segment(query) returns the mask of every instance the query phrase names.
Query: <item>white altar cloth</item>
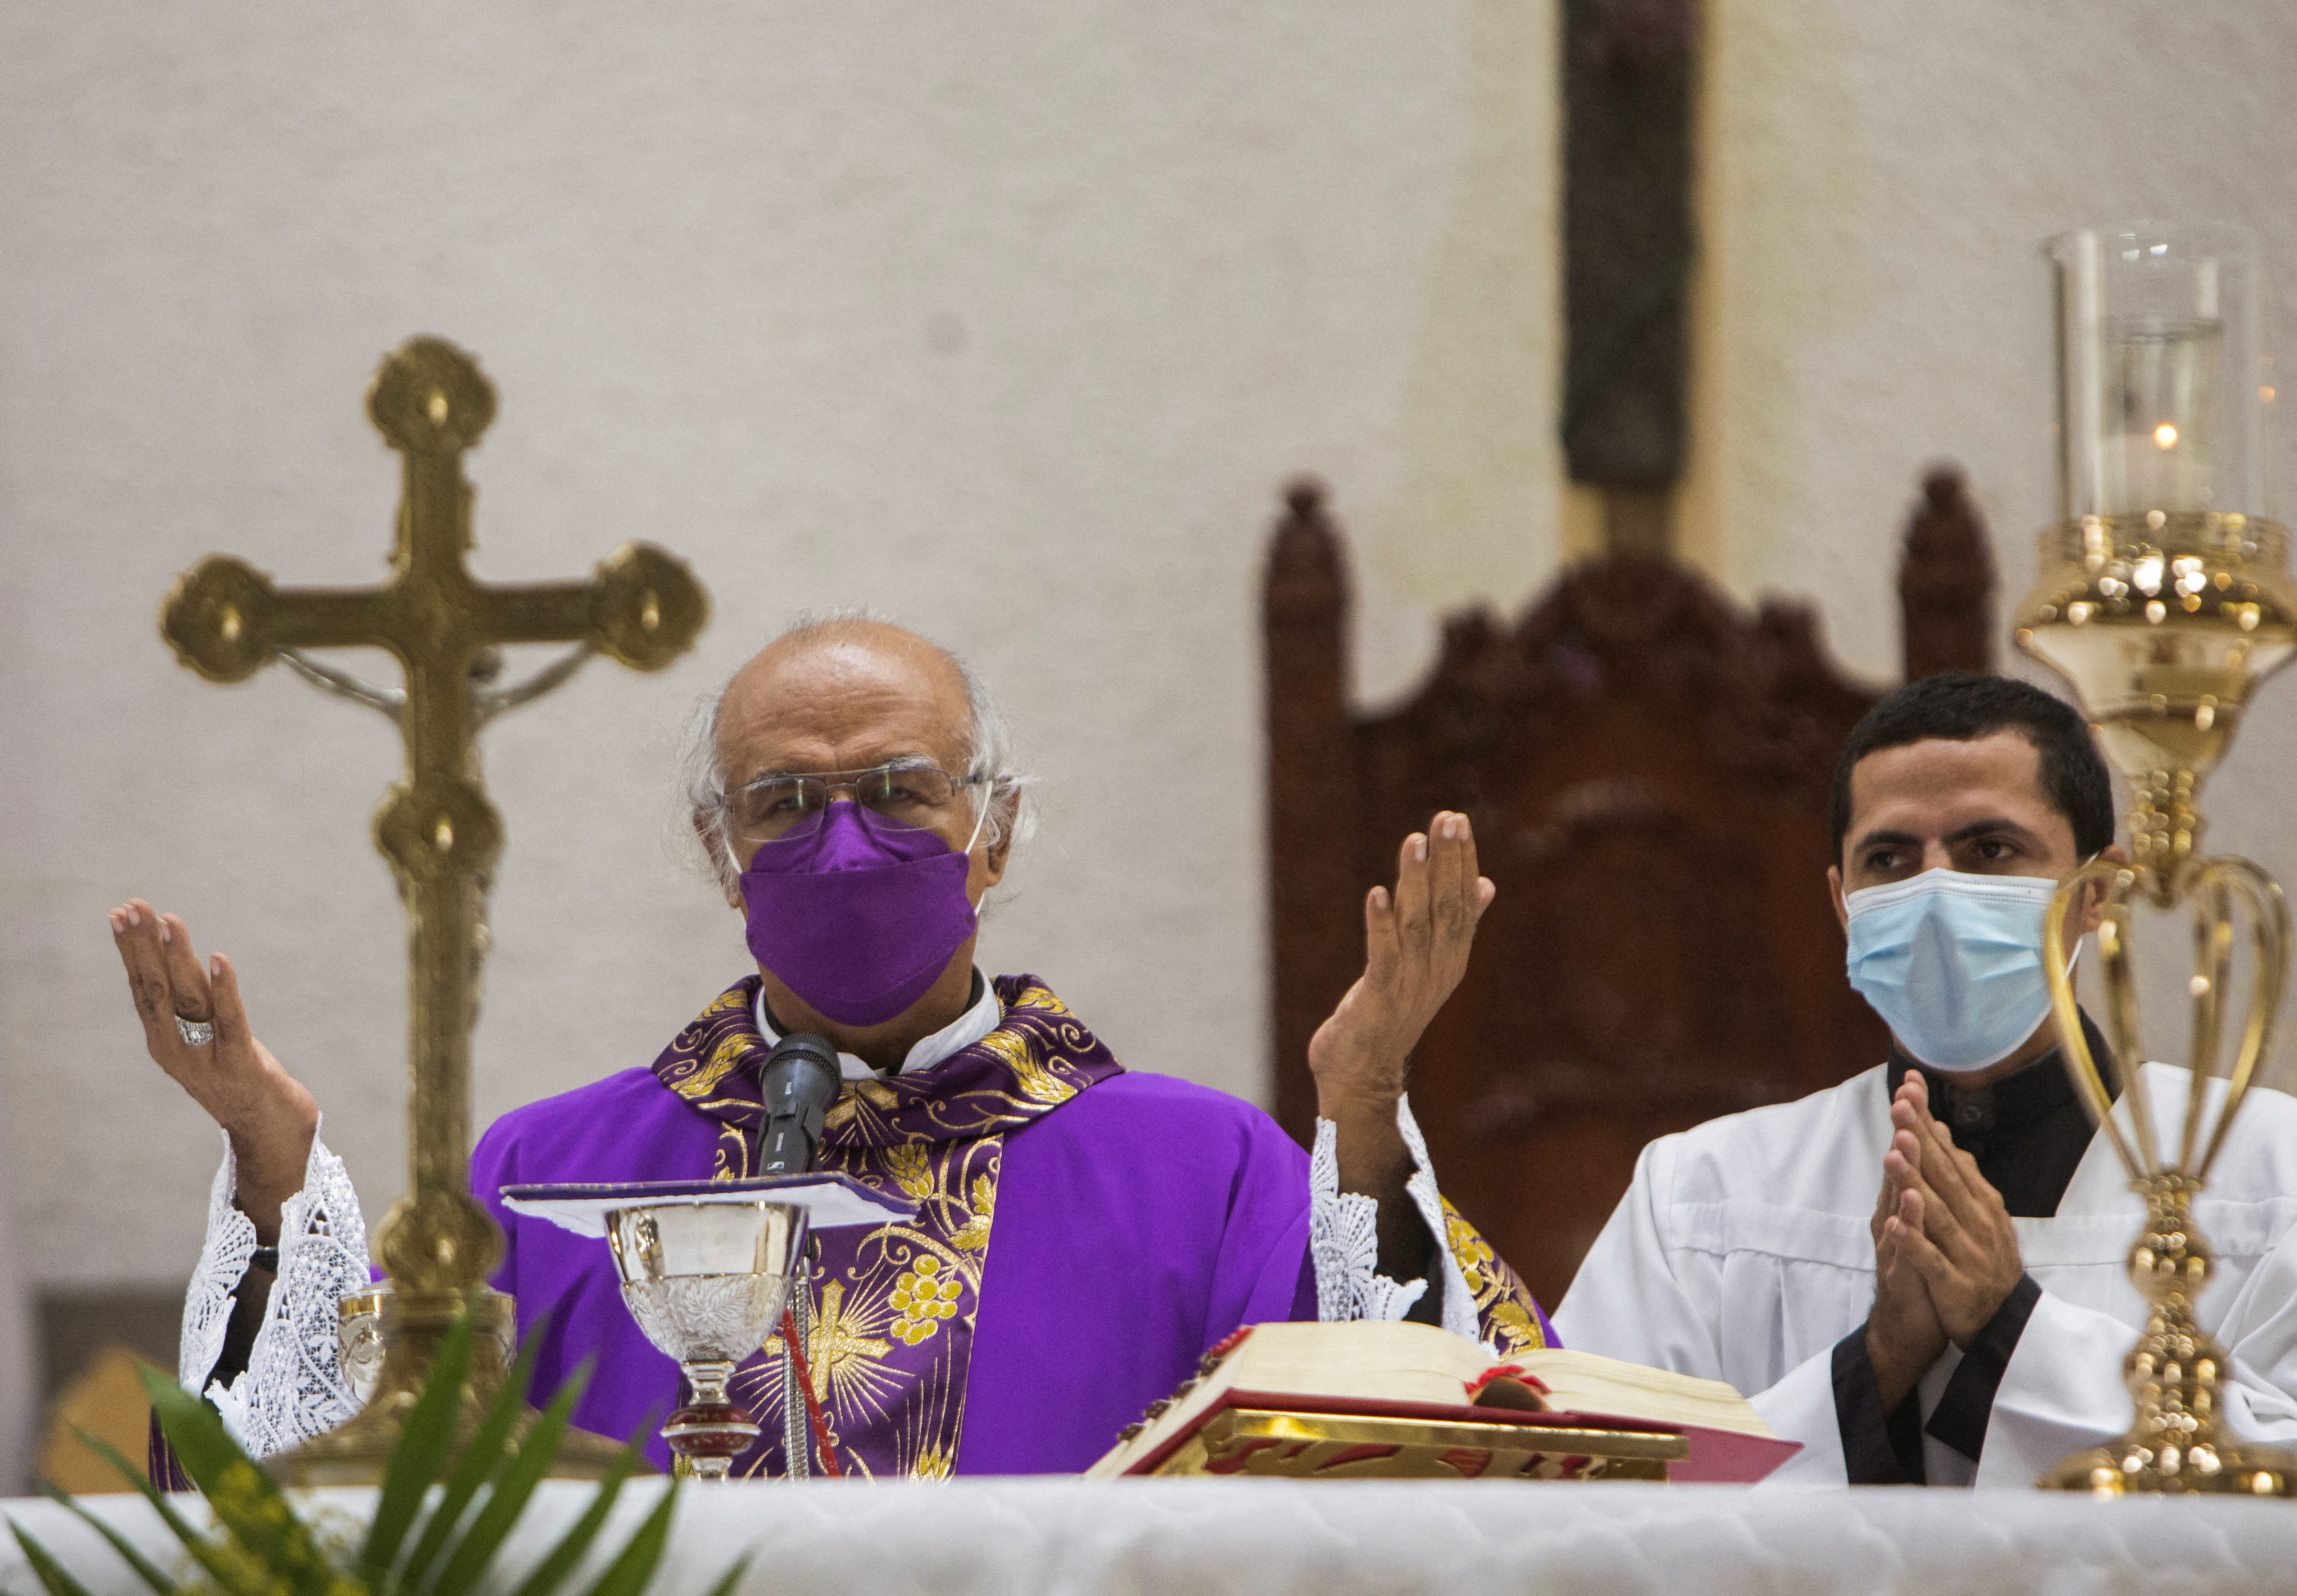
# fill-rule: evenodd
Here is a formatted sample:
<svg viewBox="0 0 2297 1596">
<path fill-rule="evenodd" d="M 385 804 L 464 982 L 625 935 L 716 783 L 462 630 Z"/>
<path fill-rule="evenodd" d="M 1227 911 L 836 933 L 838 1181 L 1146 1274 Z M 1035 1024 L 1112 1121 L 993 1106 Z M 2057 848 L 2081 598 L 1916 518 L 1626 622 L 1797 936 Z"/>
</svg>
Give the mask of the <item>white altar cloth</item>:
<svg viewBox="0 0 2297 1596">
<path fill-rule="evenodd" d="M 1660 1485 L 1231 1481 L 1088 1482 L 1068 1478 L 959 1481 L 941 1486 L 825 1481 L 688 1489 L 650 1596 L 701 1596 L 744 1550 L 757 1551 L 740 1596 L 883 1596 L 893 1591 L 981 1596 L 1479 1596 L 1483 1592 L 1675 1596 L 1975 1596 L 2188 1591 L 2237 1596 L 2297 1591 L 2297 1503 L 2230 1500 L 2094 1501 L 2038 1493 L 1875 1488 L 1830 1491 Z M 95 1596 L 150 1596 L 95 1534 L 53 1502 L 18 1500 L 0 1506 L 61 1556 Z M 569 1482 L 544 1486 L 490 1584 L 498 1592 L 575 1518 L 595 1487 Z M 102 1516 L 155 1554 L 174 1544 L 139 1497 L 90 1499 Z M 618 1546 L 663 1485 L 653 1480 L 629 1488 L 600 1545 Z M 39 1589 L 10 1536 L 0 1536 L 0 1592 L 37 1596 Z M 370 1492 L 309 1493 L 356 1512 Z"/>
</svg>

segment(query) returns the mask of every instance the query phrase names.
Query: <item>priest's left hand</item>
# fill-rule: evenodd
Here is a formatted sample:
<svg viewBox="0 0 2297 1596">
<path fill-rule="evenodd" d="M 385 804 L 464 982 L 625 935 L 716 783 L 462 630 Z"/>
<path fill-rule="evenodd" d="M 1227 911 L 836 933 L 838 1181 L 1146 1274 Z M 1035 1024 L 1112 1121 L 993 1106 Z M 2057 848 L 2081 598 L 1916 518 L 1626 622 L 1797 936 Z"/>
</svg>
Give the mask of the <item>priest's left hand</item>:
<svg viewBox="0 0 2297 1596">
<path fill-rule="evenodd" d="M 1966 1351 L 2023 1278 L 2024 1271 L 2013 1224 L 1998 1193 L 1980 1173 L 1973 1157 L 1955 1146 L 1947 1131 L 1929 1112 L 1926 1090 L 1915 1076 L 1899 1089 L 1891 1104 L 1893 1143 L 1884 1160 L 1886 1177 L 1906 1194 L 1899 1213 L 1886 1222 L 1891 1237 L 1923 1278 L 1940 1322 L 1955 1345 Z"/>
<path fill-rule="evenodd" d="M 1496 893 L 1493 883 L 1478 873 L 1474 839 L 1467 816 L 1447 811 L 1436 815 L 1428 832 L 1407 837 L 1400 852 L 1396 887 L 1373 887 L 1365 901 L 1367 968 L 1311 1040 L 1308 1060 L 1317 1088 L 1321 1114 L 1338 1122 L 1358 1112 L 1375 1112 L 1393 1122 L 1395 1103 L 1403 1094 L 1410 1050 L 1464 975 L 1477 923 Z"/>
<path fill-rule="evenodd" d="M 1494 883 L 1478 874 L 1470 825 L 1466 815 L 1445 811 L 1435 816 L 1427 833 L 1407 837 L 1400 852 L 1396 886 L 1373 888 L 1365 900 L 1367 968 L 1311 1040 L 1307 1059 L 1317 1086 L 1319 1115 L 1336 1123 L 1340 1189 L 1379 1199 L 1380 1271 L 1396 1279 L 1417 1278 L 1432 1240 L 1404 1190 L 1413 1168 L 1395 1121 L 1411 1050 L 1464 975 L 1476 925 L 1495 894 Z"/>
</svg>

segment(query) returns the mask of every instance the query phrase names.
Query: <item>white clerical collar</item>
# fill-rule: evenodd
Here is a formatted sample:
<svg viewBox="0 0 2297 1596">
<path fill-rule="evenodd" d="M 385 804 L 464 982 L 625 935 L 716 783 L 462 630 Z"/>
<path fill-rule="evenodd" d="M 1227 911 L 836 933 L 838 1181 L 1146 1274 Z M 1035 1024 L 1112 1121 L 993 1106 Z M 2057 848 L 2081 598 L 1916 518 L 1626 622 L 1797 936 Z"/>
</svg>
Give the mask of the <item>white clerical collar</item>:
<svg viewBox="0 0 2297 1596">
<path fill-rule="evenodd" d="M 914 1043 L 896 1074 L 906 1074 L 927 1071 L 989 1034 L 1002 1020 L 1002 1008 L 992 985 L 976 970 L 974 976 L 982 995 L 953 1023 Z M 838 1056 L 843 1078 L 848 1081 L 876 1079 L 878 1073 L 858 1057 L 841 1051 Z M 762 988 L 753 1006 L 758 1028 L 770 1048 L 782 1040 L 782 1035 L 770 1020 Z"/>
</svg>

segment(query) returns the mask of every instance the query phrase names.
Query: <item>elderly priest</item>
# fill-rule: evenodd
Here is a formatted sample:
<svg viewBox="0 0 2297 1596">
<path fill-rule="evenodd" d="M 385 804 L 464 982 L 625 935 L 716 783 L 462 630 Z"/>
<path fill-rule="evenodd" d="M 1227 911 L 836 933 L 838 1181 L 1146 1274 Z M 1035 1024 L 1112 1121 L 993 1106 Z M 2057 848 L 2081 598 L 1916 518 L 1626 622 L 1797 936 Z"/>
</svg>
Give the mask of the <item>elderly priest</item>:
<svg viewBox="0 0 2297 1596">
<path fill-rule="evenodd" d="M 2122 1365 L 2146 1313 L 2125 1271 L 2145 1209 L 2087 1116 L 2061 1062 L 2041 958 L 2044 916 L 2058 884 L 2093 855 L 2116 859 L 2109 776 L 2081 719 L 2060 700 L 2014 680 L 1953 674 L 1911 684 L 1880 703 L 1849 735 L 1833 778 L 1832 896 L 1847 934 L 1849 979 L 1891 1027 L 1889 1061 L 1807 1098 L 1721 1119 L 1653 1143 L 1556 1314 L 1579 1348 L 1732 1382 L 1801 1452 L 1774 1478 L 2026 1486 L 2069 1454 L 2122 1433 L 2133 1418 Z M 2232 1357 L 2223 1394 L 2234 1428 L 2257 1440 L 2297 1437 L 2297 1100 L 2254 1091 L 2194 1213 L 2217 1252 L 2217 1272 L 2199 1307 Z M 2173 1146 L 2190 1082 L 2184 1071 L 2146 1063 L 2140 1080 Z M 2103 903 L 2077 904 L 2069 933 L 2095 930 Z M 2104 1061 L 2104 1039 L 2084 1020 L 2090 1048 Z"/>
<path fill-rule="evenodd" d="M 1081 1470 L 1237 1327 L 1267 1320 L 1413 1317 L 1440 1323 L 1504 1353 L 1549 1339 L 1536 1304 L 1439 1196 L 1402 1091 L 1407 1052 L 1462 974 L 1476 921 L 1491 897 L 1464 816 L 1444 814 L 1403 844 L 1396 885 L 1367 898 L 1368 967 L 1311 1043 L 1321 1113 L 1312 1157 L 1255 1108 L 1214 1090 L 1124 1068 L 1041 979 L 983 976 L 973 966 L 976 909 L 1029 825 L 1028 797 L 992 702 L 958 660 L 907 631 L 867 620 L 802 622 L 753 658 L 698 709 L 685 761 L 693 821 L 756 964 L 673 1038 L 656 1060 L 504 1115 L 479 1141 L 470 1178 L 508 1238 L 497 1287 L 515 1296 L 522 1331 L 544 1323 L 537 1385 L 547 1389 L 592 1353 L 601 1367 L 575 1418 L 592 1431 L 629 1436 L 674 1403 L 679 1372 L 628 1317 L 605 1246 L 505 1209 L 504 1184 L 738 1177 L 747 1172 L 761 1110 L 759 1065 L 782 1034 L 812 1031 L 837 1047 L 845 1085 L 827 1115 L 819 1163 L 918 1204 L 912 1221 L 823 1232 L 811 1281 L 810 1371 L 843 1467 L 875 1477 Z M 321 1143 L 315 1100 L 253 1037 L 231 964 L 199 962 L 184 923 L 135 900 L 110 917 L 152 1057 L 219 1122 L 227 1148 L 185 1318 L 182 1371 L 256 1452 L 274 1452 L 332 1428 L 354 1410 L 335 1350 L 336 1301 L 368 1280 L 361 1210 L 340 1162 Z M 733 1387 L 755 1413 L 775 1411 L 782 1362 L 775 1342 L 748 1362 Z M 784 1472 L 775 1426 L 736 1472 Z"/>
</svg>

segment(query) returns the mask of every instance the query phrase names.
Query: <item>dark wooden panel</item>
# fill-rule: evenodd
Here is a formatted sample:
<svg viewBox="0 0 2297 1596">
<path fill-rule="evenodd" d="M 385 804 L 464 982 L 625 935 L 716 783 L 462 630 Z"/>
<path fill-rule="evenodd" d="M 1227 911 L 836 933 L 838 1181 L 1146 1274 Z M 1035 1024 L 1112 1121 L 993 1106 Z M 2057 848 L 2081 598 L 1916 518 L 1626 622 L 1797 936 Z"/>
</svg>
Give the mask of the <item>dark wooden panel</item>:
<svg viewBox="0 0 2297 1596">
<path fill-rule="evenodd" d="M 1614 487 L 1660 488 L 1680 475 L 1684 449 L 1685 294 L 1693 252 L 1691 201 L 1694 8 L 1691 0 L 1564 0 L 1560 9 L 1563 102 L 1565 384 L 1560 428 L 1572 479 Z"/>
</svg>

